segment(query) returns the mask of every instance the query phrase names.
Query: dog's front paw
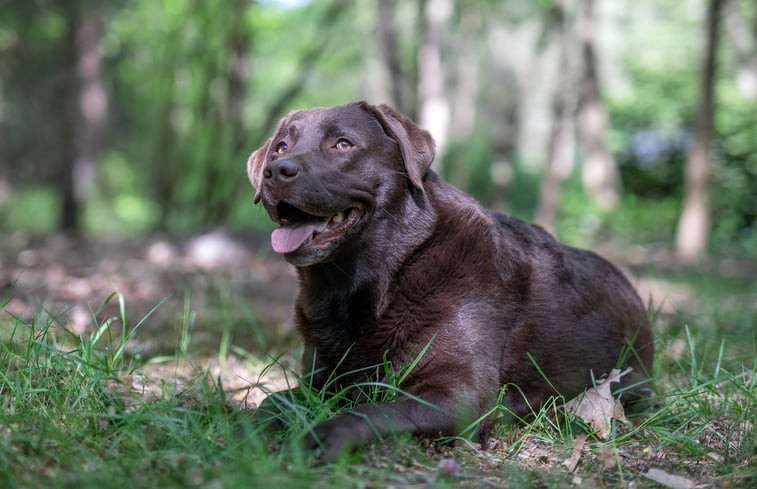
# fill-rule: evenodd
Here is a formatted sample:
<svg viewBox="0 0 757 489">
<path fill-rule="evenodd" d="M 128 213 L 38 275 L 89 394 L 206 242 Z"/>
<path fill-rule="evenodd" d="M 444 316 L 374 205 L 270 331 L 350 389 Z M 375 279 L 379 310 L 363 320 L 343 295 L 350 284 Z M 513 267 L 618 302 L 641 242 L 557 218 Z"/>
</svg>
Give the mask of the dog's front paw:
<svg viewBox="0 0 757 489">
<path fill-rule="evenodd" d="M 308 434 L 305 440 L 305 447 L 314 453 L 317 461 L 327 463 L 335 462 L 344 452 L 358 447 L 378 438 L 365 420 L 360 417 L 349 414 L 344 414 L 325 422 L 316 425 Z"/>
</svg>

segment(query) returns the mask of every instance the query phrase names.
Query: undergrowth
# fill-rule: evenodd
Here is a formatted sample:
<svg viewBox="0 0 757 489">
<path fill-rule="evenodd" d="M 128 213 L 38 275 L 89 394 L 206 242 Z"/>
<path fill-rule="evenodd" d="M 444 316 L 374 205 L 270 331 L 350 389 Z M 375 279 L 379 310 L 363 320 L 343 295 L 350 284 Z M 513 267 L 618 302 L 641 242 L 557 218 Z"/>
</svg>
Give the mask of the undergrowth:
<svg viewBox="0 0 757 489">
<path fill-rule="evenodd" d="M 602 440 L 578 418 L 567 415 L 560 399 L 541 407 L 527 424 L 499 423 L 487 448 L 478 446 L 469 439 L 477 425 L 466 426 L 462 437 L 440 440 L 418 440 L 404 436 L 378 442 L 329 466 L 314 464 L 312 455 L 301 449 L 299 441 L 315 423 L 349 409 L 353 394 L 346 389 L 309 390 L 287 411 L 286 428 L 275 445 L 250 419 L 249 413 L 230 400 L 220 379 L 202 371 L 182 385 L 171 385 L 171 379 L 161 379 L 159 394 L 132 381 L 149 364 L 128 354 L 128 347 L 150 315 L 129 326 L 124 297 L 115 293 L 91 313 L 96 326 L 89 335 L 77 335 L 67 329 L 65 320 L 44 310 L 32 320 L 4 313 L 0 320 L 0 487 L 151 487 L 330 487 L 567 487 L 575 485 L 655 487 L 643 474 L 653 467 L 698 483 L 739 487 L 755 483 L 757 389 L 755 336 L 739 338 L 752 343 L 752 358 L 730 359 L 726 337 L 714 353 L 699 351 L 711 338 L 701 338 L 688 326 L 673 335 L 658 334 L 655 405 L 626 423 L 615 421 L 610 436 Z M 363 397 L 386 401 L 402 394 L 402 382 L 415 365 L 394 368 L 384 363 L 384 381 L 357 385 Z M 191 312 L 187 306 L 173 361 L 193 362 L 187 355 Z M 116 301 L 118 315 L 97 322 L 107 302 Z M 573 473 L 563 464 L 576 449 L 580 457 Z M 222 342 L 223 358 L 234 353 L 228 342 Z M 490 414 L 508 414 L 500 402 Z M 290 371 L 292 385 L 306 382 Z M 444 464 L 454 458 L 453 469 Z"/>
</svg>

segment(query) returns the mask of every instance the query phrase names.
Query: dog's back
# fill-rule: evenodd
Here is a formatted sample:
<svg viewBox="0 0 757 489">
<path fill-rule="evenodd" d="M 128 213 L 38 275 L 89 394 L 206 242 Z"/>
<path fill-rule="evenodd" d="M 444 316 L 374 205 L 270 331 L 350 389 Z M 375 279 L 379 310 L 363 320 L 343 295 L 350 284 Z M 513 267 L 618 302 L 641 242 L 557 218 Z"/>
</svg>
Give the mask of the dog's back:
<svg viewBox="0 0 757 489">
<path fill-rule="evenodd" d="M 506 342 L 509 355 L 503 362 L 502 382 L 515 384 L 528 395 L 528 402 L 516 391 L 507 396 L 516 413 L 523 414 L 550 396 L 559 394 L 569 398 L 579 393 L 613 368 L 628 365 L 634 370 L 623 378 L 620 386 L 627 389 L 621 397 L 626 404 L 648 396 L 649 390 L 647 379 L 652 375 L 653 341 L 643 303 L 626 277 L 613 265 L 595 253 L 561 244 L 542 228 L 509 216 L 492 213 L 499 224 L 506 250 L 510 242 L 517 241 L 526 262 L 525 271 L 513 279 L 522 282 L 512 288 L 528 288 L 529 293 L 520 324 L 509 330 Z"/>
</svg>

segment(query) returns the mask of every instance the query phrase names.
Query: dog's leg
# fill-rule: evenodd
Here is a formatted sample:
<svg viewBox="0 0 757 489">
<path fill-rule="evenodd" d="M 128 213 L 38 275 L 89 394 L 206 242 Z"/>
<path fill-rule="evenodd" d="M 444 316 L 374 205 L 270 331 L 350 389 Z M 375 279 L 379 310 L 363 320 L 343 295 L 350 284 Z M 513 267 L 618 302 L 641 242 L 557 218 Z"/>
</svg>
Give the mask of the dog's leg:
<svg viewBox="0 0 757 489">
<path fill-rule="evenodd" d="M 431 436 L 452 435 L 466 425 L 466 420 L 473 420 L 472 410 L 459 410 L 459 404 L 449 401 L 438 404 L 428 401 L 405 398 L 394 402 L 361 404 L 348 412 L 315 426 L 306 442 L 306 447 L 316 452 L 320 461 L 327 462 L 335 461 L 344 450 L 358 447 L 393 434 L 406 433 Z M 443 404 L 457 406 L 455 413 L 445 409 Z"/>
<path fill-rule="evenodd" d="M 252 420 L 255 427 L 259 428 L 268 433 L 274 433 L 282 430 L 287 425 L 286 418 L 291 416 L 299 406 L 303 405 L 304 396 L 300 388 L 296 387 L 288 390 L 273 393 L 264 399 L 260 406 L 256 409 L 252 415 Z"/>
</svg>

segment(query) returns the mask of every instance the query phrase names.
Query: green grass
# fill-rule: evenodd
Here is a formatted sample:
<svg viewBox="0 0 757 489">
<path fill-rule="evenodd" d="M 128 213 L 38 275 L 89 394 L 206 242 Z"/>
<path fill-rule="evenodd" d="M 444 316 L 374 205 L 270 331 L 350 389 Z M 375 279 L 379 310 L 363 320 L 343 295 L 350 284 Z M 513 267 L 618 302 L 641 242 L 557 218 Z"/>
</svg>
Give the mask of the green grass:
<svg viewBox="0 0 757 489">
<path fill-rule="evenodd" d="M 616 423 L 609 438 L 603 441 L 591 434 L 583 422 L 567 415 L 559 402 L 544 406 L 529 425 L 498 424 L 492 442 L 486 451 L 465 439 L 419 440 L 404 436 L 376 443 L 329 466 L 313 464 L 312 455 L 300 449 L 298 441 L 314 423 L 345 409 L 336 402 L 347 393 L 310 392 L 289 415 L 288 425 L 275 450 L 238 406 L 231 401 L 220 380 L 206 371 L 193 370 L 190 381 L 179 383 L 165 377 L 158 387 L 140 389 L 138 379 L 151 360 L 129 357 L 127 346 L 141 334 L 140 328 L 150 317 L 128 326 L 123 295 L 115 294 L 106 300 L 118 303 L 117 316 L 101 321 L 90 335 L 78 336 L 67 330 L 63 320 L 42 310 L 32 321 L 5 314 L 0 317 L 0 487 L 54 488 L 59 487 L 277 487 L 572 487 L 576 486 L 617 487 L 633 483 L 637 487 L 660 487 L 641 474 L 654 467 L 702 483 L 741 488 L 757 483 L 755 426 L 757 422 L 757 352 L 752 307 L 732 310 L 714 306 L 731 293 L 715 288 L 699 316 L 688 310 L 654 317 L 657 338 L 657 404 L 646 413 L 632 419 L 633 424 Z M 187 300 L 174 359 L 177 365 L 192 365 L 190 325 L 193 315 Z M 413 363 L 393 374 L 391 383 L 358 386 L 375 398 L 389 398 L 400 391 L 403 377 L 413 367 Z M 575 474 L 563 467 L 578 436 L 587 436 Z M 438 468 L 441 458 L 454 457 L 460 469 L 453 477 Z M 220 343 L 218 358 L 245 353 L 229 344 L 228 335 Z M 98 318 L 105 304 L 91 313 Z"/>
</svg>

